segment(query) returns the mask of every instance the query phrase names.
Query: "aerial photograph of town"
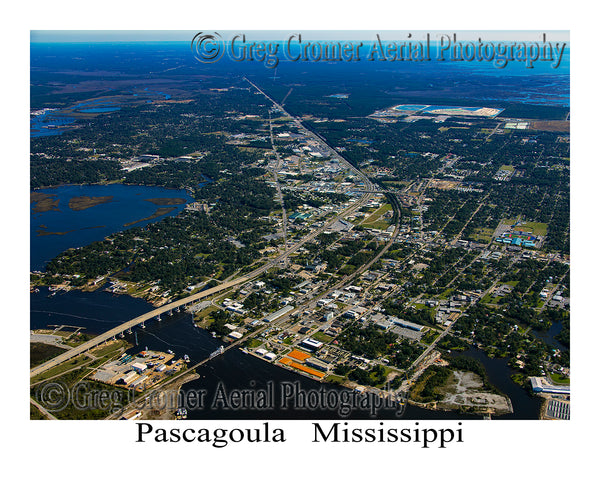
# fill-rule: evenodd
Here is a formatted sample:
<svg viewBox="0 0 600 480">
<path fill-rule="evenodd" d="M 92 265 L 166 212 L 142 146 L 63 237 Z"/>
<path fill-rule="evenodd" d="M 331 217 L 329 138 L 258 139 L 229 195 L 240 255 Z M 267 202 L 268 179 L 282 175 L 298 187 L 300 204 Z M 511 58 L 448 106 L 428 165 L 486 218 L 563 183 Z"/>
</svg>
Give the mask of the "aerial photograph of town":
<svg viewBox="0 0 600 480">
<path fill-rule="evenodd" d="M 561 31 L 514 33 L 479 32 L 437 33 L 280 31 L 150 32 L 121 36 L 109 31 L 71 32 L 32 30 L 30 48 L 30 419 L 232 420 L 570 420 L 570 33 Z"/>
</svg>

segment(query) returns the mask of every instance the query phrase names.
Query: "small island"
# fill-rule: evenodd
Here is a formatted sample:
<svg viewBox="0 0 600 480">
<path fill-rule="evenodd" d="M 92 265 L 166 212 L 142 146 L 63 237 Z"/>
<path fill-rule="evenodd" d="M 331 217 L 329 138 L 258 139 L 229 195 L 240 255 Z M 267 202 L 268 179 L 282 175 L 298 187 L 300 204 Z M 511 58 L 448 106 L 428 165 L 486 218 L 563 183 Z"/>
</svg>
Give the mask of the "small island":
<svg viewBox="0 0 600 480">
<path fill-rule="evenodd" d="M 102 204 L 111 202 L 113 200 L 113 196 L 100 196 L 96 197 L 82 196 L 77 197 L 72 197 L 69 201 L 69 209 L 76 211 L 80 211 Z"/>
<path fill-rule="evenodd" d="M 58 210 L 59 200 L 55 194 L 49 194 L 38 192 L 30 192 L 30 203 L 34 204 L 32 209 L 33 213 L 40 213 L 47 212 L 53 210 Z"/>
<path fill-rule="evenodd" d="M 175 207 L 161 207 L 163 208 L 158 208 L 155 212 L 155 213 L 150 216 L 131 222 L 126 223 L 125 222 L 124 227 L 128 227 L 144 221 L 151 220 L 167 214 L 175 210 Z"/>
<path fill-rule="evenodd" d="M 163 206 L 178 205 L 185 204 L 186 200 L 183 198 L 150 198 L 144 200 L 152 203 L 156 205 Z"/>
</svg>

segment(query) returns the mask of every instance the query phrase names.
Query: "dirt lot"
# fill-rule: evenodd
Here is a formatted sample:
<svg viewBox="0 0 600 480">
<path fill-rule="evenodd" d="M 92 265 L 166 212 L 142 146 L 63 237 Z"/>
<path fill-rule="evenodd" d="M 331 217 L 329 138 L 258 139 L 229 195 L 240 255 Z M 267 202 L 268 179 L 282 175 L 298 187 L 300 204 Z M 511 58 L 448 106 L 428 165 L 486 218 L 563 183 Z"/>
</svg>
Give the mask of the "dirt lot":
<svg viewBox="0 0 600 480">
<path fill-rule="evenodd" d="M 551 131 L 556 132 L 570 132 L 570 121 L 560 121 L 554 120 L 552 121 L 532 121 L 530 124 L 530 129 L 533 130 Z"/>
<path fill-rule="evenodd" d="M 438 408 L 446 408 L 455 409 L 459 407 L 470 407 L 480 409 L 483 411 L 491 411 L 496 414 L 500 414 L 512 412 L 512 406 L 509 399 L 502 395 L 483 391 L 483 382 L 479 376 L 471 372 L 459 371 L 454 371 L 450 388 L 446 393 L 444 399 L 438 403 Z"/>
</svg>

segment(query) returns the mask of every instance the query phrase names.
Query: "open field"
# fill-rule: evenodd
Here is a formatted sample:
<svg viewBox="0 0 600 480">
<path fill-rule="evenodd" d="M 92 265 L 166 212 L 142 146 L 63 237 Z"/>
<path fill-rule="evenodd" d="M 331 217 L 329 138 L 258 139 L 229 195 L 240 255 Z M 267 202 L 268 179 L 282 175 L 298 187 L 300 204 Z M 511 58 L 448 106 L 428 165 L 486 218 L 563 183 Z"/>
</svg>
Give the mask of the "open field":
<svg viewBox="0 0 600 480">
<path fill-rule="evenodd" d="M 57 346 L 45 343 L 30 343 L 30 368 L 41 364 L 59 354 L 64 352 L 65 349 Z"/>
<path fill-rule="evenodd" d="M 528 222 L 519 225 L 516 229 L 521 230 L 526 232 L 530 232 L 534 235 L 539 236 L 547 236 L 547 230 L 548 226 L 546 223 L 534 222 Z"/>
<path fill-rule="evenodd" d="M 490 228 L 477 228 L 470 236 L 471 239 L 477 242 L 488 243 L 492 241 L 494 232 L 494 229 Z"/>
<path fill-rule="evenodd" d="M 558 132 L 570 132 L 570 121 L 565 121 L 551 120 L 549 121 L 532 121 L 530 124 L 530 129 L 535 130 L 549 131 Z"/>
<path fill-rule="evenodd" d="M 478 375 L 472 372 L 458 371 L 454 371 L 446 390 L 444 397 L 437 405 L 441 408 L 457 409 L 456 408 L 476 411 L 489 412 L 497 414 L 508 413 L 512 411 L 512 406 L 509 399 L 502 395 L 488 392 L 483 390 L 483 383 Z"/>
<path fill-rule="evenodd" d="M 384 204 L 372 213 L 361 225 L 366 228 L 371 228 L 375 229 L 384 230 L 389 227 L 390 223 L 388 220 L 383 217 L 388 211 L 392 210 L 391 204 Z"/>
<path fill-rule="evenodd" d="M 550 375 L 550 376 L 553 383 L 559 385 L 569 385 L 570 383 L 570 378 L 566 377 L 565 378 L 562 374 L 556 373 L 554 373 Z"/>
<path fill-rule="evenodd" d="M 480 376 L 470 371 L 460 371 L 453 370 L 443 384 L 434 387 L 433 390 L 436 400 L 419 403 L 424 400 L 421 395 L 424 390 L 425 385 L 433 373 L 419 380 L 411 393 L 411 400 L 426 408 L 438 410 L 458 410 L 463 412 L 480 413 L 490 413 L 498 415 L 512 412 L 512 405 L 509 398 L 503 395 L 493 393 L 486 389 Z M 430 388 L 427 394 L 431 394 Z"/>
<path fill-rule="evenodd" d="M 517 226 L 518 219 L 514 218 L 507 219 L 502 219 L 498 225 L 514 226 L 513 231 L 521 231 L 530 233 L 537 236 L 546 236 L 547 232 L 548 224 L 539 222 L 525 222 L 521 221 Z"/>
</svg>

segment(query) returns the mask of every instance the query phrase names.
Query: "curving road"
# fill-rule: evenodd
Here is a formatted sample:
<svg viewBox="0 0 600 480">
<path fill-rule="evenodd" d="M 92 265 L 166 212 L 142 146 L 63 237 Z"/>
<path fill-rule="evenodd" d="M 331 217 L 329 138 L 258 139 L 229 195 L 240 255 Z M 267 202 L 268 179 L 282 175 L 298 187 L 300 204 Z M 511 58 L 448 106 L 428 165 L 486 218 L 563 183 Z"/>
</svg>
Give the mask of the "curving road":
<svg viewBox="0 0 600 480">
<path fill-rule="evenodd" d="M 366 204 L 374 192 L 382 192 L 377 185 L 373 184 L 363 172 L 352 165 L 330 146 L 326 142 L 321 136 L 307 129 L 299 119 L 290 115 L 276 102 L 248 79 L 246 80 L 256 89 L 284 113 L 290 117 L 306 135 L 318 141 L 329 148 L 332 154 L 342 163 L 360 177 L 364 185 L 363 196 L 358 200 L 327 222 L 321 227 L 314 230 L 292 246 L 287 247 L 284 252 L 267 263 L 249 273 L 206 290 L 162 306 L 132 319 L 108 331 L 77 347 L 73 348 L 30 370 L 30 378 L 38 375 L 115 337 L 119 334 L 150 320 L 158 317 L 162 314 L 170 312 L 232 287 L 248 282 L 272 268 L 280 265 L 286 258 L 332 225 L 338 220 Z M 380 257 L 391 243 L 376 258 Z M 397 235 L 398 229 L 396 228 L 393 238 Z"/>
</svg>

